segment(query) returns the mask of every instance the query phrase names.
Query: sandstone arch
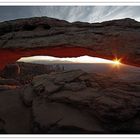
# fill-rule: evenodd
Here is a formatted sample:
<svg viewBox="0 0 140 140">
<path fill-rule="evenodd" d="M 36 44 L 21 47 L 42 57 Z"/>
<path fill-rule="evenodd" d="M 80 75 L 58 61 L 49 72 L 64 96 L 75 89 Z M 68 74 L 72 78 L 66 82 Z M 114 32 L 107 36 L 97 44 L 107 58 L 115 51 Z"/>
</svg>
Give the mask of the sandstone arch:
<svg viewBox="0 0 140 140">
<path fill-rule="evenodd" d="M 86 55 L 94 56 L 109 59 L 111 60 L 117 57 L 122 59 L 122 63 L 128 64 L 136 66 L 140 66 L 140 23 L 132 19 L 127 18 L 125 19 L 110 21 L 99 23 L 88 23 L 78 22 L 70 23 L 66 21 L 45 17 L 37 17 L 35 18 L 21 19 L 9 21 L 1 22 L 0 25 L 0 55 L 1 59 L 0 64 L 0 69 L 3 69 L 6 64 L 17 61 L 20 58 L 24 56 L 43 55 L 48 55 L 60 57 L 68 57 Z"/>
</svg>

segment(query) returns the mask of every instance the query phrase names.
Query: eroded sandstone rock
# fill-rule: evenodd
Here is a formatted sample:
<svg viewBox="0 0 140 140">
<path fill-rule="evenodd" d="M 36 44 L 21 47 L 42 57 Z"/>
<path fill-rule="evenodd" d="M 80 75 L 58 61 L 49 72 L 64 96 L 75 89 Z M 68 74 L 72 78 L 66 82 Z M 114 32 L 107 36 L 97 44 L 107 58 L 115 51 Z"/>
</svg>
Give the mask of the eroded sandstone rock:
<svg viewBox="0 0 140 140">
<path fill-rule="evenodd" d="M 81 134 L 88 134 L 90 133 L 95 134 L 99 133 L 103 134 L 122 133 L 140 133 L 139 121 L 140 104 L 140 100 L 139 89 L 135 90 L 135 86 L 139 86 L 139 81 L 135 82 L 135 81 L 128 82 L 124 80 L 119 79 L 113 75 L 109 76 L 101 74 L 87 73 L 83 71 L 79 70 L 73 70 L 71 71 L 55 72 L 34 77 L 33 81 L 29 84 L 19 89 L 13 90 L 4 91 L 0 93 L 0 118 L 5 122 L 0 129 L 4 129 L 6 133 L 28 133 L 63 134 L 70 134 L 74 133 Z"/>
<path fill-rule="evenodd" d="M 136 124 L 134 120 L 139 118 L 139 113 L 140 99 L 139 90 L 134 92 L 132 87 L 127 85 L 129 84 L 125 81 L 121 81 L 118 79 L 111 78 L 110 80 L 108 76 L 106 76 L 95 74 L 89 74 L 78 70 L 70 71 L 58 73 L 54 73 L 49 75 L 43 75 L 35 77 L 32 84 L 32 93 L 33 95 L 31 107 L 33 112 L 33 132 L 36 133 L 128 133 L 133 132 L 139 133 L 140 131 Z M 63 86 L 59 90 L 55 90 L 48 95 L 50 96 L 44 96 L 46 90 L 51 88 L 47 82 L 51 81 L 56 86 Z M 37 88 L 33 85 L 39 85 L 44 85 L 45 90 L 40 90 L 40 94 L 38 95 L 34 88 Z M 62 78 L 63 77 L 60 81 L 56 83 L 56 79 Z M 70 77 L 74 80 L 65 80 Z M 99 80 L 103 84 L 99 86 Z M 108 79 L 108 84 L 105 83 Z M 54 85 L 52 85 L 52 89 L 54 88 Z M 88 79 L 88 85 L 86 83 Z M 82 87 L 80 86 L 82 82 Z M 79 75 L 76 73 L 80 73 Z"/>
</svg>

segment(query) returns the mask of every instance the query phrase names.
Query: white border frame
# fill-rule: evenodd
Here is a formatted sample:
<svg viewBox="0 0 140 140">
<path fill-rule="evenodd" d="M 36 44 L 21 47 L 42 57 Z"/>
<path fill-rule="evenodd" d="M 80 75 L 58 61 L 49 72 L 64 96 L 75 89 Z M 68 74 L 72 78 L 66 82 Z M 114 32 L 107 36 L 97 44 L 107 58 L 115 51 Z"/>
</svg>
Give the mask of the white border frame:
<svg viewBox="0 0 140 140">
<path fill-rule="evenodd" d="M 140 2 L 140 0 L 93 0 L 95 1 L 91 0 L 86 0 L 88 1 L 84 0 L 41 0 L 43 1 L 35 0 L 0 0 L 0 3 L 105 3 L 103 2 L 107 3 L 111 3 L 109 2 L 114 3 L 136 3 Z"/>
<path fill-rule="evenodd" d="M 140 5 L 140 0 L 139 1 L 139 2 L 121 2 L 123 3 L 115 2 L 96 2 L 98 0 L 95 0 L 95 2 L 54 2 L 56 0 L 52 0 L 52 2 L 1 2 L 1 0 L 0 1 L 0 6 L 140 6 Z M 12 1 L 14 0 L 10 0 Z M 113 1 L 115 0 L 111 0 Z"/>
</svg>

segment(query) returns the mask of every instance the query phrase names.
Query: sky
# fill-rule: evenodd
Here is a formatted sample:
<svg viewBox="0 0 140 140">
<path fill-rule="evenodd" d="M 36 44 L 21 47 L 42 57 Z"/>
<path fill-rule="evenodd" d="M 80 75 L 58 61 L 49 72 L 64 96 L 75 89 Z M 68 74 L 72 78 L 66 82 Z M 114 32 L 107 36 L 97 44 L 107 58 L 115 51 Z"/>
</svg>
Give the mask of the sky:
<svg viewBox="0 0 140 140">
<path fill-rule="evenodd" d="M 66 20 L 70 22 L 79 21 L 88 22 L 92 23 L 93 22 L 100 22 L 108 20 L 118 19 L 125 18 L 132 18 L 138 21 L 140 21 L 140 13 L 139 15 L 140 10 L 140 6 L 0 6 L 0 21 L 12 20 L 13 19 L 21 18 L 46 16 L 55 18 L 62 19 Z"/>
<path fill-rule="evenodd" d="M 48 61 L 49 64 L 49 62 L 54 63 L 58 62 L 61 63 L 67 63 L 65 62 L 69 63 L 67 62 L 76 63 L 108 63 L 119 64 L 119 62 L 115 61 L 108 60 L 100 58 L 87 56 L 74 57 L 68 58 L 70 57 L 65 58 L 61 58 L 49 56 L 34 56 L 30 57 L 24 57 L 18 60 L 20 62 L 37 62 L 39 59 L 39 63 L 40 62 Z"/>
</svg>

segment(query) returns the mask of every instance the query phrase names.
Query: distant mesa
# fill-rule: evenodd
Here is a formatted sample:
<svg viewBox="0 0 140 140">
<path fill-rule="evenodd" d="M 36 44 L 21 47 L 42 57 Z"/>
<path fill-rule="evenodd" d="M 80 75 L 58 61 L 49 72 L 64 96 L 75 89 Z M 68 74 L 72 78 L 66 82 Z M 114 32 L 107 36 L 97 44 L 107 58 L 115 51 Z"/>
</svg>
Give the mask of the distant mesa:
<svg viewBox="0 0 140 140">
<path fill-rule="evenodd" d="M 0 69 L 2 70 L 5 66 L 7 64 L 15 62 L 22 57 L 32 56 L 39 55 L 46 55 L 58 57 L 76 57 L 86 55 L 103 58 L 111 60 L 115 58 L 121 59 L 123 63 L 136 66 L 140 66 L 140 22 L 128 18 L 124 19 L 108 21 L 100 23 L 90 23 L 76 22 L 70 23 L 66 21 L 47 17 L 33 17 L 35 18 L 20 19 L 2 22 L 0 24 L 0 57 L 1 55 Z"/>
</svg>

